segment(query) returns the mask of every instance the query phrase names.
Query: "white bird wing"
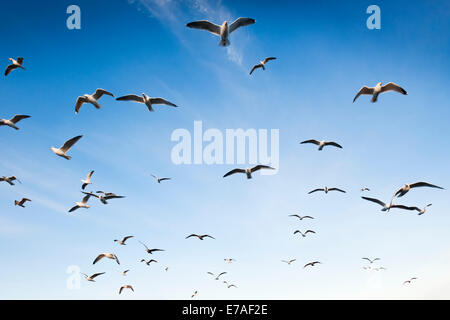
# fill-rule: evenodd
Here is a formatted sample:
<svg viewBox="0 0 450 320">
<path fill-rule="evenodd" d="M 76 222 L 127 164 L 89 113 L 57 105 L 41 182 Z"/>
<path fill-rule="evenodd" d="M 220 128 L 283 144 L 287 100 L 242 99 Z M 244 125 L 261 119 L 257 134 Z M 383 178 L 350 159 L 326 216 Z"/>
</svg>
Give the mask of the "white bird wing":
<svg viewBox="0 0 450 320">
<path fill-rule="evenodd" d="M 98 88 L 92 96 L 97 100 L 103 96 L 105 94 L 113 97 L 115 96 L 111 93 L 103 89 L 99 88 Z"/>
<path fill-rule="evenodd" d="M 354 97 L 353 102 L 355 102 L 355 101 L 359 96 L 363 94 L 364 95 L 366 95 L 373 94 L 374 90 L 375 89 L 370 87 L 364 86 L 358 91 L 358 92 L 356 96 Z"/>
<path fill-rule="evenodd" d="M 381 87 L 381 92 L 394 91 L 401 93 L 405 95 L 407 94 L 406 90 L 403 89 L 403 88 L 396 84 L 392 82 L 390 82 L 385 85 Z"/>
<path fill-rule="evenodd" d="M 65 142 L 63 146 L 61 147 L 60 148 L 61 151 L 65 152 L 69 151 L 72 146 L 80 139 L 82 138 L 82 135 L 79 135 Z"/>
<path fill-rule="evenodd" d="M 221 27 L 220 26 L 210 22 L 206 20 L 199 20 L 201 21 L 196 21 L 188 23 L 186 26 L 190 28 L 205 30 L 217 35 L 220 35 L 220 31 Z"/>
<path fill-rule="evenodd" d="M 237 19 L 229 26 L 229 32 L 230 34 L 237 29 L 243 26 L 245 26 L 253 24 L 256 22 L 255 19 L 249 18 L 241 17 Z"/>
<path fill-rule="evenodd" d="M 133 101 L 141 103 L 144 103 L 144 98 L 141 96 L 136 95 L 132 94 L 133 95 L 127 95 L 120 97 L 116 98 L 117 101 Z"/>
</svg>

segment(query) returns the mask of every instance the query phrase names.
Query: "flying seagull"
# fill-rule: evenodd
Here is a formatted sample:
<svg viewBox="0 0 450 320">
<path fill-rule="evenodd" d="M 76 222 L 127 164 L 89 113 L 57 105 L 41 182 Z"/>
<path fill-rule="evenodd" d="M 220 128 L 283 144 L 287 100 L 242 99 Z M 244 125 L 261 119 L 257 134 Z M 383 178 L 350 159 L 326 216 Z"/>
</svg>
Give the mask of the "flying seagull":
<svg viewBox="0 0 450 320">
<path fill-rule="evenodd" d="M 296 217 L 300 220 L 307 219 L 314 219 L 314 217 L 310 216 L 306 215 L 308 216 L 301 216 L 297 214 L 292 214 L 288 216 L 292 217 Z"/>
<path fill-rule="evenodd" d="M 361 192 L 368 191 L 370 191 L 370 189 L 366 187 L 362 187 L 364 188 L 361 188 Z"/>
<path fill-rule="evenodd" d="M 156 176 L 152 174 L 151 176 L 159 183 L 161 183 L 161 181 L 170 180 L 172 179 L 170 178 L 159 178 Z"/>
<path fill-rule="evenodd" d="M 17 130 L 19 130 L 19 129 L 16 125 L 16 123 L 24 119 L 32 117 L 28 115 L 15 115 L 14 117 L 8 120 L 9 119 L 0 119 L 0 126 L 4 126 L 4 125 L 8 126 Z"/>
<path fill-rule="evenodd" d="M 153 252 L 162 251 L 166 251 L 162 249 L 149 249 L 143 242 L 139 241 L 145 248 L 146 252 L 150 254 L 153 254 Z"/>
<path fill-rule="evenodd" d="M 84 275 L 86 280 L 88 281 L 95 282 L 94 278 L 95 278 L 101 275 L 105 274 L 105 272 L 101 272 L 103 273 L 96 273 L 90 276 L 84 273 L 80 273 L 83 275 Z"/>
<path fill-rule="evenodd" d="M 19 201 L 15 200 L 14 203 L 15 206 L 19 206 L 25 208 L 24 204 L 28 201 L 32 202 L 31 201 L 31 200 L 27 198 L 23 198 Z"/>
<path fill-rule="evenodd" d="M 236 168 L 228 172 L 223 176 L 224 178 L 230 175 L 237 173 L 243 173 L 247 175 L 247 179 L 251 179 L 252 177 L 252 173 L 257 171 L 261 169 L 268 169 L 275 170 L 272 167 L 264 165 L 258 165 L 252 168 L 248 168 L 244 169 Z"/>
<path fill-rule="evenodd" d="M 370 87 L 364 86 L 359 90 L 357 94 L 353 100 L 353 102 L 361 95 L 372 95 L 371 103 L 372 102 L 376 102 L 379 94 L 384 92 L 391 91 L 395 91 L 407 96 L 407 92 L 397 84 L 390 82 L 383 86 L 381 81 L 374 87 Z"/>
<path fill-rule="evenodd" d="M 294 235 L 298 233 L 300 233 L 302 237 L 306 237 L 306 234 L 310 233 L 314 233 L 315 234 L 316 232 L 312 230 L 309 230 L 309 229 L 304 232 L 304 233 L 299 230 L 295 230 L 294 233 Z"/>
<path fill-rule="evenodd" d="M 411 188 L 422 187 L 429 187 L 433 188 L 444 189 L 444 188 L 425 182 L 415 182 L 417 183 L 407 184 L 406 184 L 402 187 L 396 191 L 393 197 L 401 197 L 405 195 Z"/>
<path fill-rule="evenodd" d="M 288 260 L 280 260 L 283 262 L 289 265 L 292 265 L 290 264 L 296 261 L 296 259 L 292 259 L 290 260 L 286 261 Z"/>
<path fill-rule="evenodd" d="M 153 259 L 151 259 L 148 261 L 144 260 L 146 259 L 141 259 L 140 262 L 145 262 L 145 263 L 148 267 L 152 262 L 157 263 L 158 263 L 158 261 Z"/>
<path fill-rule="evenodd" d="M 90 192 L 83 192 L 84 194 L 92 196 L 98 199 L 104 204 L 108 204 L 107 200 L 114 199 L 123 198 L 126 196 L 120 196 L 110 192 L 97 191 L 96 193 Z"/>
<path fill-rule="evenodd" d="M 331 188 L 326 187 L 322 188 L 318 188 L 313 190 L 307 193 L 310 194 L 311 194 L 315 192 L 322 191 L 326 193 L 326 194 L 330 191 L 338 191 L 344 193 L 345 193 L 347 192 L 343 190 L 338 188 Z"/>
<path fill-rule="evenodd" d="M 98 109 L 102 108 L 100 107 L 102 106 L 98 103 L 98 99 L 99 99 L 105 94 L 113 97 L 115 96 L 111 93 L 103 89 L 99 88 L 92 95 L 86 94 L 82 95 L 84 96 L 79 96 L 76 101 L 75 112 L 78 115 L 79 111 L 84 103 L 90 103 L 96 107 Z"/>
<path fill-rule="evenodd" d="M 309 139 L 311 140 L 306 140 L 299 143 L 302 144 L 314 144 L 319 146 L 318 149 L 320 151 L 326 146 L 333 146 L 338 148 L 342 148 L 342 146 L 335 142 L 331 141 L 326 141 L 324 140 L 320 141 L 313 139 Z"/>
<path fill-rule="evenodd" d="M 0 182 L 2 181 L 6 182 L 12 186 L 14 185 L 16 185 L 12 182 L 17 180 L 20 184 L 20 182 L 15 176 L 5 177 L 7 176 L 4 176 L 0 177 Z"/>
<path fill-rule="evenodd" d="M 126 274 L 131 270 L 126 270 L 122 272 L 121 271 L 122 276 L 126 276 Z"/>
<path fill-rule="evenodd" d="M 106 258 L 114 260 L 120 265 L 120 263 L 116 255 L 112 253 L 101 253 L 103 254 L 99 254 L 94 261 L 93 264 L 95 264 L 102 259 L 106 257 Z"/>
<path fill-rule="evenodd" d="M 230 258 L 226 258 L 223 260 L 227 263 L 232 263 L 232 262 L 237 260 Z"/>
<path fill-rule="evenodd" d="M 191 298 L 193 298 L 198 295 L 198 291 L 195 291 L 191 296 Z"/>
<path fill-rule="evenodd" d="M 219 277 L 222 275 L 226 274 L 228 272 L 222 272 L 217 275 L 217 276 L 211 272 L 208 272 L 206 273 L 211 275 L 216 279 L 214 280 L 219 280 Z"/>
<path fill-rule="evenodd" d="M 384 267 L 375 267 L 377 268 L 372 268 L 372 270 L 377 271 L 384 270 L 388 270 Z"/>
<path fill-rule="evenodd" d="M 114 242 L 118 242 L 119 245 L 126 245 L 126 241 L 131 238 L 133 238 L 133 236 L 126 236 L 121 240 L 114 240 Z"/>
<path fill-rule="evenodd" d="M 18 57 L 17 60 L 13 59 L 14 58 L 9 58 L 9 59 L 12 63 L 9 65 L 7 67 L 5 71 L 5 76 L 7 76 L 11 71 L 15 69 L 20 68 L 25 70 L 25 69 L 22 65 L 24 58 L 22 57 Z"/>
<path fill-rule="evenodd" d="M 220 46 L 227 46 L 231 43 L 228 38 L 231 33 L 240 27 L 250 25 L 255 23 L 255 20 L 250 18 L 244 18 L 242 17 L 237 19 L 232 23 L 228 27 L 228 22 L 225 20 L 221 26 L 218 25 L 205 20 L 197 21 L 188 23 L 186 26 L 190 28 L 205 30 L 216 35 L 220 37 L 221 39 L 219 43 Z"/>
<path fill-rule="evenodd" d="M 237 288 L 237 286 L 233 284 L 228 284 L 228 282 L 227 281 L 223 281 L 223 283 L 225 283 L 228 289 L 229 288 L 233 287 Z"/>
<path fill-rule="evenodd" d="M 196 237 L 201 240 L 204 240 L 204 238 L 209 238 L 207 237 L 214 239 L 215 239 L 215 238 L 211 236 L 206 234 L 204 235 L 203 235 L 192 234 L 188 236 L 184 239 L 187 239 L 191 237 Z"/>
<path fill-rule="evenodd" d="M 306 268 L 308 266 L 312 266 L 312 267 L 316 265 L 317 264 L 321 264 L 321 262 L 317 261 L 313 261 L 315 262 L 312 262 L 305 264 L 303 268 Z"/>
<path fill-rule="evenodd" d="M 410 278 L 410 279 L 403 282 L 404 286 L 406 284 L 411 284 L 412 281 L 418 279 L 417 277 L 414 277 Z"/>
<path fill-rule="evenodd" d="M 83 198 L 81 202 L 75 202 L 76 205 L 69 210 L 69 212 L 72 212 L 80 208 L 85 208 L 87 209 L 91 207 L 87 204 L 87 203 L 91 195 L 90 194 L 86 194 Z"/>
<path fill-rule="evenodd" d="M 94 171 L 92 171 L 87 175 L 86 179 L 81 180 L 82 184 L 82 190 L 84 190 L 86 186 L 92 184 L 91 180 L 92 174 L 93 176 Z"/>
<path fill-rule="evenodd" d="M 361 259 L 366 260 L 370 262 L 370 264 L 371 264 L 376 261 L 379 260 L 380 260 L 380 258 L 376 258 L 372 259 L 365 257 Z"/>
<path fill-rule="evenodd" d="M 263 68 L 261 69 L 265 70 L 265 64 L 269 61 L 274 60 L 277 58 L 275 57 L 268 57 L 266 58 L 265 59 L 265 60 L 259 62 L 258 64 L 254 65 L 250 72 L 250 76 L 257 68 Z"/>
<path fill-rule="evenodd" d="M 66 159 L 69 160 L 72 158 L 66 154 L 77 141 L 82 138 L 82 135 L 79 135 L 65 142 L 62 147 L 58 148 L 52 147 L 49 149 L 51 150 L 57 155 Z"/>
<path fill-rule="evenodd" d="M 119 294 L 121 294 L 124 289 L 129 289 L 134 292 L 134 290 L 132 286 L 130 285 L 125 285 L 121 287 L 119 291 Z"/>
<path fill-rule="evenodd" d="M 144 93 L 142 93 L 142 96 L 135 95 L 133 94 L 120 97 L 116 98 L 117 101 L 132 101 L 144 104 L 146 105 L 149 111 L 153 112 L 154 110 L 152 106 L 152 105 L 161 104 L 170 106 L 174 107 L 178 107 L 178 106 L 169 101 L 166 100 L 162 98 L 152 98 L 147 95 Z"/>
<path fill-rule="evenodd" d="M 378 199 L 374 198 L 365 197 L 361 197 L 361 198 L 378 204 L 382 206 L 383 208 L 382 207 L 381 211 L 388 211 L 393 208 L 397 208 L 407 210 L 415 210 L 415 207 L 410 207 L 402 205 L 397 205 L 392 203 L 387 204 Z"/>
</svg>

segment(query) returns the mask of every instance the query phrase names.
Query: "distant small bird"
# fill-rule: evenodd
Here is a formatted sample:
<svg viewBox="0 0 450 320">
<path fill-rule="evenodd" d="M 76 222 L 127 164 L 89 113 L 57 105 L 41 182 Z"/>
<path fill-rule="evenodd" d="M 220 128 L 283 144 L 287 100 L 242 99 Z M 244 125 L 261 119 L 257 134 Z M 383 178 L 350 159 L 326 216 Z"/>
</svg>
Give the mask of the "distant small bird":
<svg viewBox="0 0 450 320">
<path fill-rule="evenodd" d="M 290 260 L 280 260 L 283 262 L 289 265 L 292 265 L 290 264 L 296 261 L 296 259 L 292 259 Z"/>
<path fill-rule="evenodd" d="M 296 217 L 300 220 L 307 219 L 314 219 L 314 217 L 310 216 L 302 216 L 295 214 L 290 214 L 292 215 L 288 215 L 292 217 Z"/>
<path fill-rule="evenodd" d="M 228 46 L 230 43 L 229 39 L 229 35 L 237 29 L 241 27 L 250 25 L 255 23 L 255 19 L 247 18 L 240 17 L 228 26 L 228 22 L 224 21 L 221 26 L 213 23 L 206 20 L 196 21 L 188 23 L 186 26 L 190 28 L 205 30 L 220 37 L 221 39 L 219 43 L 220 46 Z"/>
<path fill-rule="evenodd" d="M 274 60 L 277 58 L 275 57 L 269 57 L 265 58 L 262 62 L 261 60 L 258 64 L 254 65 L 250 72 L 250 76 L 257 68 L 263 68 L 261 69 L 265 70 L 265 64 L 269 61 Z"/>
<path fill-rule="evenodd" d="M 333 146 L 338 148 L 342 148 L 342 146 L 335 142 L 331 141 L 326 141 L 324 140 L 320 141 L 313 139 L 309 139 L 311 140 L 306 140 L 299 143 L 302 144 L 314 144 L 319 146 L 318 149 L 320 151 L 326 146 Z"/>
<path fill-rule="evenodd" d="M 209 238 L 207 237 L 214 239 L 215 239 L 215 238 L 211 236 L 206 234 L 207 235 L 202 235 L 192 234 L 188 236 L 184 239 L 187 239 L 191 237 L 196 237 L 201 240 L 204 240 L 204 238 Z"/>
<path fill-rule="evenodd" d="M 82 135 L 79 135 L 65 142 L 62 147 L 58 148 L 52 147 L 49 149 L 51 150 L 57 155 L 66 159 L 70 161 L 71 157 L 66 154 L 72 147 L 76 142 L 82 138 Z"/>
<path fill-rule="evenodd" d="M 168 271 L 169 267 L 166 266 L 164 269 L 166 272 Z"/>
<path fill-rule="evenodd" d="M 100 110 L 101 106 L 98 102 L 98 98 L 99 100 L 105 94 L 113 97 L 115 96 L 111 93 L 103 89 L 99 88 L 92 95 L 86 94 L 82 95 L 84 96 L 79 96 L 76 101 L 75 112 L 78 115 L 79 111 L 84 103 L 89 103 L 93 105 L 98 109 Z"/>
<path fill-rule="evenodd" d="M 343 190 L 338 188 L 331 188 L 326 187 L 322 188 L 318 188 L 313 190 L 307 193 L 310 194 L 311 194 L 315 192 L 322 191 L 326 193 L 326 194 L 330 191 L 338 191 L 344 193 L 345 193 L 347 192 Z"/>
<path fill-rule="evenodd" d="M 151 176 L 159 183 L 161 183 L 161 181 L 170 180 L 172 179 L 170 178 L 159 178 L 156 176 L 152 174 Z"/>
<path fill-rule="evenodd" d="M 262 169 L 268 169 L 275 170 L 272 167 L 264 165 L 258 165 L 252 168 L 248 168 L 244 169 L 236 168 L 228 172 L 223 176 L 224 178 L 230 175 L 237 173 L 243 173 L 247 175 L 247 179 L 251 179 L 252 177 L 252 173 Z"/>
<path fill-rule="evenodd" d="M 101 253 L 103 254 L 99 254 L 94 261 L 93 264 L 95 264 L 99 261 L 104 258 L 106 258 L 114 260 L 120 265 L 120 263 L 116 255 L 112 253 Z"/>
<path fill-rule="evenodd" d="M 317 264 L 321 264 L 321 262 L 317 261 L 313 261 L 315 262 L 312 262 L 305 264 L 303 268 L 306 268 L 308 266 L 315 266 Z"/>
<path fill-rule="evenodd" d="M 134 290 L 132 286 L 130 285 L 125 285 L 121 287 L 119 291 L 119 294 L 121 294 L 124 289 L 129 289 L 134 292 Z"/>
<path fill-rule="evenodd" d="M 146 259 L 141 259 L 140 262 L 145 262 L 145 263 L 148 267 L 152 262 L 157 263 L 158 263 L 158 261 L 153 259 L 151 259 L 148 261 L 144 260 Z"/>
<path fill-rule="evenodd" d="M 90 195 L 88 194 L 84 196 L 81 202 L 75 202 L 76 205 L 69 210 L 69 212 L 72 212 L 80 208 L 84 208 L 86 209 L 90 208 L 90 207 L 87 203 L 90 197 Z"/>
<path fill-rule="evenodd" d="M 378 199 L 374 198 L 365 197 L 361 197 L 361 198 L 378 204 L 382 206 L 383 208 L 382 207 L 381 211 L 390 211 L 390 209 L 395 208 L 397 208 L 407 210 L 415 210 L 415 207 L 410 207 L 402 205 L 398 205 L 394 204 L 391 202 L 388 204 L 385 203 Z"/>
<path fill-rule="evenodd" d="M 146 252 L 150 254 L 153 254 L 153 252 L 164 251 L 166 250 L 160 249 L 149 249 L 143 242 L 139 241 L 145 248 Z"/>
<path fill-rule="evenodd" d="M 368 191 L 370 191 L 370 189 L 366 187 L 362 187 L 364 188 L 361 188 L 361 192 Z"/>
<path fill-rule="evenodd" d="M 227 281 L 223 281 L 223 283 L 225 283 L 228 289 L 229 288 L 233 287 L 237 288 L 237 286 L 233 284 L 228 284 L 228 282 Z"/>
<path fill-rule="evenodd" d="M 8 120 L 9 119 L 0 119 L 0 126 L 8 126 L 17 130 L 19 130 L 19 127 L 15 126 L 17 125 L 15 124 L 24 119 L 30 118 L 32 116 L 26 115 L 15 115 L 14 117 Z"/>
<path fill-rule="evenodd" d="M 214 280 L 219 280 L 219 277 L 222 275 L 226 274 L 228 272 L 222 272 L 217 275 L 217 276 L 211 272 L 208 272 L 206 273 L 211 275 L 216 279 Z"/>
<path fill-rule="evenodd" d="M 413 208 L 420 213 L 417 215 L 421 215 L 425 213 L 428 206 L 429 207 L 433 204 L 430 204 L 426 205 L 423 209 L 417 208 L 419 207 L 415 207 Z"/>
<path fill-rule="evenodd" d="M 25 208 L 24 204 L 26 203 L 24 202 L 30 201 L 31 203 L 31 200 L 27 198 L 23 198 L 19 201 L 15 200 L 14 203 L 15 206 L 19 206 Z"/>
<path fill-rule="evenodd" d="M 417 277 L 414 277 L 410 278 L 410 279 L 403 282 L 403 285 L 407 284 L 411 284 L 412 281 L 418 279 Z"/>
<path fill-rule="evenodd" d="M 355 97 L 354 96 L 353 102 L 355 102 L 357 98 L 361 95 L 372 95 L 371 103 L 372 102 L 376 102 L 379 94 L 384 92 L 391 91 L 395 91 L 407 96 L 407 92 L 397 84 L 390 82 L 383 86 L 381 81 L 374 87 L 370 87 L 364 86 L 360 89 Z"/>
<path fill-rule="evenodd" d="M 92 171 L 87 175 L 86 179 L 81 180 L 82 184 L 82 190 L 84 190 L 86 186 L 92 184 L 91 180 L 92 174 L 93 176 L 94 171 Z"/>
<path fill-rule="evenodd" d="M 131 270 L 124 270 L 126 271 L 122 271 L 121 274 L 122 276 L 126 276 L 126 274 Z"/>
<path fill-rule="evenodd" d="M 366 260 L 370 262 L 370 264 L 374 263 L 375 261 L 380 260 L 380 258 L 376 258 L 372 259 L 365 257 L 361 259 Z"/>
<path fill-rule="evenodd" d="M 388 270 L 384 267 L 375 267 L 377 268 L 372 268 L 372 270 L 377 271 L 384 270 Z"/>
<path fill-rule="evenodd" d="M 415 182 L 417 183 L 407 184 L 406 184 L 402 187 L 396 191 L 393 197 L 401 197 L 403 196 L 410 191 L 410 189 L 418 187 L 429 187 L 433 188 L 444 189 L 444 188 L 425 182 Z"/>
<path fill-rule="evenodd" d="M 298 233 L 300 233 L 302 237 L 306 237 L 306 234 L 310 233 L 314 233 L 315 234 L 316 232 L 312 230 L 307 230 L 303 233 L 299 230 L 295 230 L 294 233 L 294 235 Z"/>
<path fill-rule="evenodd" d="M 0 178 L 0 182 L 6 182 L 10 185 L 13 186 L 16 185 L 12 182 L 14 181 L 18 181 L 20 184 L 20 182 L 15 176 L 5 177 L 7 176 L 3 176 L 1 177 Z"/>
<path fill-rule="evenodd" d="M 227 263 L 232 263 L 232 262 L 237 260 L 230 258 L 226 258 L 223 260 Z"/>
<path fill-rule="evenodd" d="M 25 70 L 26 69 L 22 66 L 24 58 L 22 57 L 18 57 L 17 60 L 13 59 L 14 58 L 9 58 L 9 59 L 12 63 L 9 65 L 7 67 L 5 71 L 5 76 L 7 76 L 11 71 L 15 69 L 20 68 Z"/>
<path fill-rule="evenodd" d="M 96 273 L 90 276 L 84 273 L 80 273 L 83 275 L 84 275 L 86 280 L 88 281 L 95 282 L 94 278 L 95 278 L 101 275 L 105 274 L 105 272 L 101 272 L 103 273 Z"/>
<path fill-rule="evenodd" d="M 198 291 L 195 291 L 191 296 L 191 298 L 193 298 L 198 295 Z"/>
<path fill-rule="evenodd" d="M 169 101 L 162 98 L 152 98 L 147 95 L 144 93 L 142 93 L 142 96 L 134 95 L 135 94 L 129 95 L 128 95 L 116 98 L 117 101 L 132 101 L 144 104 L 146 105 L 149 111 L 153 112 L 154 110 L 152 106 L 154 105 L 161 104 L 170 106 L 174 107 L 178 107 L 178 106 Z"/>
<path fill-rule="evenodd" d="M 133 236 L 126 236 L 121 240 L 114 240 L 114 242 L 118 242 L 119 245 L 126 245 L 126 241 L 131 238 L 133 238 Z"/>
</svg>

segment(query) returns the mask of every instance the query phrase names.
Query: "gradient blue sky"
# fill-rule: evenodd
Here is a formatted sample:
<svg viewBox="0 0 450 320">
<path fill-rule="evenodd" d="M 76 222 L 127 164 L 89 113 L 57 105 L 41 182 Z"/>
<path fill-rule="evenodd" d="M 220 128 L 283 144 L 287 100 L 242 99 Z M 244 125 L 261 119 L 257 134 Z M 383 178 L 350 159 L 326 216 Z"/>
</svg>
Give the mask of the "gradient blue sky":
<svg viewBox="0 0 450 320">
<path fill-rule="evenodd" d="M 439 1 L 229 1 L 189 0 L 81 1 L 21 1 L 22 10 L 16 10 L 17 3 L 2 1 L 0 11 L 3 68 L 9 63 L 8 57 L 24 56 L 26 71 L 18 70 L 0 80 L 0 118 L 9 118 L 16 114 L 29 114 L 33 117 L 20 122 L 21 131 L 0 127 L 0 175 L 16 175 L 23 183 L 13 187 L 0 183 L 0 260 L 2 264 L 0 297 L 5 299 L 189 299 L 194 290 L 199 290 L 199 299 L 430 298 L 450 298 L 450 223 L 448 190 L 416 189 L 401 199 L 401 203 L 420 206 L 434 204 L 424 216 L 402 211 L 380 212 L 378 206 L 360 199 L 362 185 L 371 188 L 370 195 L 387 200 L 401 184 L 423 180 L 450 188 L 449 97 L 449 2 Z M 170 158 L 172 131 L 180 127 L 192 131 L 194 120 L 202 120 L 204 128 L 280 129 L 280 169 L 278 175 L 221 178 L 231 165 L 173 165 Z M 73 113 L 76 97 L 100 87 L 119 95 L 142 92 L 167 98 L 181 106 L 177 109 L 161 106 L 150 114 L 144 106 L 103 97 L 101 111 L 85 105 L 78 116 Z M 219 23 L 242 16 L 254 17 L 257 23 L 233 33 L 229 49 L 217 46 L 218 38 L 208 33 L 184 27 L 187 22 L 206 18 Z M 81 198 L 80 181 L 91 170 L 95 170 L 93 190 L 103 189 L 128 196 L 105 206 L 91 199 L 92 209 L 66 213 Z M 408 91 L 408 97 L 388 92 L 374 105 L 366 95 L 351 103 L 361 85 L 374 85 L 378 82 L 397 82 Z M 66 289 L 67 266 L 78 265 L 84 273 L 107 272 L 94 283 L 83 282 L 80 290 Z M 57 157 L 49 149 L 80 133 L 84 136 L 71 151 L 71 162 Z M 341 150 L 331 148 L 318 153 L 313 146 L 299 145 L 299 141 L 311 138 L 336 140 L 345 147 Z M 66 8 L 73 3 L 81 6 L 82 30 L 66 29 Z M 381 30 L 366 29 L 366 8 L 373 3 L 381 6 Z M 137 261 L 148 257 L 136 239 L 167 251 L 154 255 L 161 263 L 147 267 Z M 380 257 L 386 272 L 365 272 L 363 256 Z M 326 185 L 341 187 L 348 193 L 306 195 L 309 190 Z M 267 56 L 277 56 L 264 73 L 258 69 L 251 78 L 248 74 L 251 66 Z M 99 252 L 115 252 L 123 265 L 106 260 L 93 267 L 92 261 Z M 205 272 L 229 272 L 223 279 L 239 286 L 235 291 L 212 279 Z M 304 239 L 292 236 L 294 229 L 313 229 L 318 233 Z M 192 232 L 213 234 L 217 240 L 183 239 Z M 316 216 L 316 220 L 301 222 L 286 216 L 294 212 Z M 13 206 L 13 201 L 24 196 L 33 199 L 26 209 Z M 121 248 L 112 240 L 130 234 L 137 237 Z M 173 177 L 172 181 L 158 185 L 149 174 Z M 133 284 L 136 293 L 117 294 L 120 285 Z M 319 259 L 324 265 L 303 271 L 303 264 Z M 410 287 L 402 286 L 402 282 L 414 275 L 420 279 Z M 279 260 L 297 258 L 297 262 L 288 267 Z M 222 260 L 232 256 L 237 262 L 228 266 Z M 125 279 L 118 273 L 125 269 L 132 269 Z"/>
</svg>

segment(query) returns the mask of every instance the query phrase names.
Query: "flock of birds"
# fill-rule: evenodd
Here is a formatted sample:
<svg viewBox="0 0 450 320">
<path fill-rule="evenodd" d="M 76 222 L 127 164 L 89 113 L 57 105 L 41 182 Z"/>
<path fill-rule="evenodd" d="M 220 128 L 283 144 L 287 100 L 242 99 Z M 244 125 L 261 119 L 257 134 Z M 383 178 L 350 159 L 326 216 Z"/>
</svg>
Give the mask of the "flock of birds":
<svg viewBox="0 0 450 320">
<path fill-rule="evenodd" d="M 248 26 L 254 24 L 256 20 L 249 18 L 239 18 L 229 25 L 227 20 L 220 25 L 204 20 L 187 23 L 187 27 L 196 29 L 205 30 L 220 37 L 219 45 L 226 46 L 230 44 L 229 35 L 241 27 Z M 394 199 L 402 197 L 412 189 L 420 187 L 443 189 L 442 187 L 426 182 L 417 182 L 406 184 L 397 190 L 389 201 L 385 202 L 375 198 L 362 196 L 362 199 L 381 205 L 383 211 L 387 212 L 393 209 L 400 209 L 412 211 L 417 211 L 420 216 L 425 213 L 430 204 L 422 208 L 393 203 Z M 76 203 L 68 212 L 73 212 L 81 208 L 89 209 L 88 201 L 92 197 L 97 199 L 105 206 L 111 199 L 119 199 L 125 197 L 111 192 L 97 191 L 85 192 L 86 187 L 92 185 L 93 169 L 82 181 L 81 191 L 84 196 L 81 201 Z M 363 86 L 357 93 L 353 100 L 354 103 L 360 95 L 372 95 L 371 102 L 377 102 L 379 94 L 392 91 L 407 95 L 406 90 L 394 83 L 390 82 L 384 85 L 380 82 L 374 87 Z M 116 98 L 117 101 L 132 101 L 146 105 L 149 111 L 154 111 L 153 105 L 165 105 L 173 107 L 179 106 L 163 98 L 158 97 L 154 98 L 143 93 L 139 95 L 131 94 Z M 85 94 L 76 98 L 75 109 L 77 115 L 84 104 L 90 104 L 98 109 L 102 108 L 98 100 L 105 95 L 115 97 L 111 92 L 99 88 L 92 94 Z M 83 135 L 79 135 L 68 140 L 59 148 L 51 147 L 53 153 L 68 160 L 73 158 L 67 154 L 73 146 L 81 139 Z M 239 173 L 245 174 L 248 180 L 252 178 L 252 173 L 263 169 L 268 170 L 275 169 L 266 165 L 257 165 L 251 168 L 236 168 L 226 173 L 223 178 Z M 320 152 L 327 146 L 343 149 L 342 145 L 332 141 L 310 139 L 299 143 L 303 144 L 315 144 Z M 18 123 L 31 116 L 18 114 L 9 119 L 0 119 L 0 126 L 7 126 L 19 131 Z M 13 70 L 20 69 L 26 70 L 23 66 L 24 57 L 20 57 L 16 59 L 9 58 L 10 62 L 5 71 L 5 76 L 9 75 Z M 93 266 L 105 259 L 113 260 L 120 266 L 119 258 L 113 253 L 101 253 L 93 260 Z M 268 62 L 277 59 L 269 56 L 252 67 L 250 75 L 257 69 L 265 70 Z M 361 259 L 368 261 L 369 265 L 362 268 L 377 271 L 386 270 L 385 266 L 376 267 L 372 265 L 381 258 L 370 259 L 365 257 Z M 345 190 L 335 187 L 326 187 L 313 189 L 308 194 L 319 192 L 329 193 L 333 191 L 345 193 Z M 16 176 L 1 176 L 0 182 L 5 182 L 13 187 L 16 181 L 20 183 Z M 208 234 L 193 234 L 187 235 L 185 239 L 194 238 L 201 240 L 216 238 Z M 150 248 L 144 242 L 138 241 L 144 248 L 146 253 L 152 255 L 157 252 L 165 251 L 164 249 Z M 94 283 L 98 277 L 105 274 L 105 272 L 100 272 L 90 275 L 82 273 L 86 280 Z M 113 240 L 120 246 L 125 246 L 134 236 L 129 235 L 122 238 Z M 317 232 L 308 228 L 306 231 L 295 230 L 294 235 L 299 234 L 302 238 Z M 219 273 L 207 272 L 216 282 L 228 272 L 224 271 Z M 15 200 L 13 205 L 25 208 L 25 203 L 33 200 L 24 197 L 20 201 Z M 142 258 L 139 262 L 148 265 L 157 264 L 159 260 Z M 306 215 L 291 214 L 290 217 L 294 217 L 300 220 L 309 219 L 314 219 L 314 217 Z M 303 268 L 314 267 L 323 262 L 317 261 L 306 262 Z M 128 284 L 119 287 L 119 295 L 127 288 L 134 292 L 133 286 Z M 159 183 L 172 179 L 166 177 L 162 178 L 152 175 L 155 180 Z M 224 280 L 223 282 L 227 288 L 237 288 L 237 286 Z M 293 264 L 297 259 L 280 260 L 288 265 Z M 413 277 L 403 282 L 403 284 L 410 284 L 418 277 Z M 225 258 L 224 263 L 231 263 L 237 261 L 232 258 Z M 130 269 L 121 272 L 121 276 L 126 276 Z M 361 192 L 371 191 L 366 187 L 362 187 Z M 197 290 L 191 295 L 192 299 L 198 295 Z M 168 271 L 169 267 L 165 266 L 163 270 Z"/>
</svg>

